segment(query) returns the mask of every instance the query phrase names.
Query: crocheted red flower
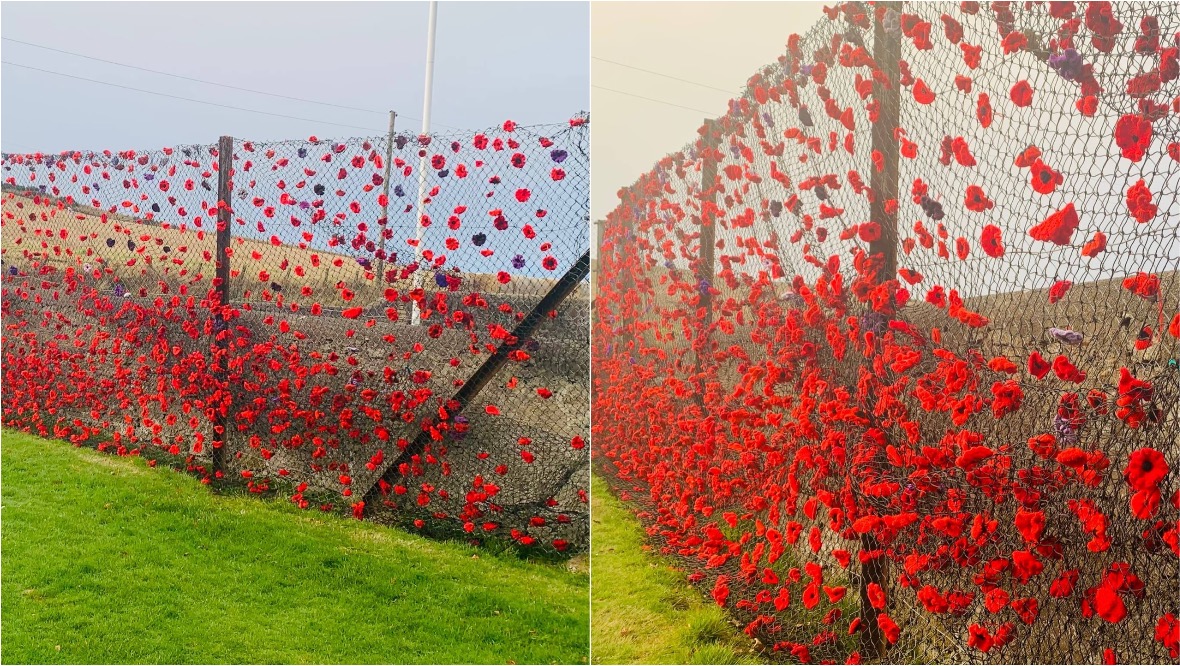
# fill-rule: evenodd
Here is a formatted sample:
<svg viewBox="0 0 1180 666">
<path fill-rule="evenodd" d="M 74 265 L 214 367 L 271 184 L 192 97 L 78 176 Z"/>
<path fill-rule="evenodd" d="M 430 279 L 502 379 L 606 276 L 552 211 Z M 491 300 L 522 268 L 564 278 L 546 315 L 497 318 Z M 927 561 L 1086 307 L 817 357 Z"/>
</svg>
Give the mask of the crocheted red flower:
<svg viewBox="0 0 1180 666">
<path fill-rule="evenodd" d="M 1142 116 L 1128 114 L 1121 117 L 1116 123 L 1114 132 L 1116 144 L 1120 149 L 1123 157 L 1137 162 L 1143 158 L 1151 141 L 1153 133 L 1152 123 Z"/>
<path fill-rule="evenodd" d="M 1145 223 L 1152 219 L 1157 213 L 1157 206 L 1151 202 L 1151 193 L 1142 178 L 1137 183 L 1128 189 L 1126 197 L 1126 204 L 1132 216 L 1140 223 Z"/>
<path fill-rule="evenodd" d="M 1156 488 L 1161 480 L 1169 473 L 1170 469 L 1162 453 L 1152 448 L 1141 448 L 1132 453 L 1124 473 L 1129 485 L 1140 491 Z"/>
<path fill-rule="evenodd" d="M 1074 206 L 1072 202 L 1064 208 L 1048 217 L 1040 224 L 1030 229 L 1029 233 L 1032 238 L 1046 242 L 1052 242 L 1058 245 L 1068 245 L 1073 233 L 1079 225 L 1079 219 Z"/>
</svg>

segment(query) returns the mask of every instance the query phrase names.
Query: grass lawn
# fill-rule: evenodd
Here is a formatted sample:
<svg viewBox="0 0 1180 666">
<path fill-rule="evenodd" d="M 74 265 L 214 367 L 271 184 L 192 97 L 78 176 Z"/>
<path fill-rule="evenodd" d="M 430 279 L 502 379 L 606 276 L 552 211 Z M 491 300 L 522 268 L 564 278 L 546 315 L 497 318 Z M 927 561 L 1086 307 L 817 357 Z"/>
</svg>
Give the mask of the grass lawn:
<svg viewBox="0 0 1180 666">
<path fill-rule="evenodd" d="M 143 460 L 117 457 L 5 430 L 2 442 L 2 661 L 11 663 L 585 663 L 588 658 L 588 576 L 561 564 L 535 563 L 458 544 L 433 541 L 388 528 L 314 511 L 300 511 L 285 501 L 211 494 L 198 480 L 163 467 L 149 468 Z"/>
<path fill-rule="evenodd" d="M 604 481 L 596 476 L 592 483 L 592 541 L 591 546 L 593 663 L 602 664 L 737 664 L 760 663 L 753 651 L 754 644 L 731 625 L 720 608 L 706 602 L 700 593 L 689 586 L 685 574 L 671 567 L 671 562 L 645 549 L 645 535 L 637 519 L 607 488 Z"/>
</svg>

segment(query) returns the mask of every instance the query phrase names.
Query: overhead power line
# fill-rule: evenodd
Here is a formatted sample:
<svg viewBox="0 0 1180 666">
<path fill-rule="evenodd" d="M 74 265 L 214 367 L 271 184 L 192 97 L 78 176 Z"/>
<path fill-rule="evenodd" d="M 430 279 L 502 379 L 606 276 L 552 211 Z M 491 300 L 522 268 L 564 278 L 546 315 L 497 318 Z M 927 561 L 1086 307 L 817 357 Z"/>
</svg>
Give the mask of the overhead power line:
<svg viewBox="0 0 1180 666">
<path fill-rule="evenodd" d="M 60 49 L 52 47 L 6 37 L 0 37 L 3 40 L 50 51 L 155 74 L 246 92 L 289 100 L 381 115 L 386 115 L 387 112 L 332 103 L 257 90 L 197 78 L 164 71 L 151 69 Z"/>
<path fill-rule="evenodd" d="M 65 50 L 7 37 L 0 37 L 2 40 L 27 46 L 140 71 L 224 88 L 266 96 L 348 110 L 376 114 L 385 116 L 388 112 L 327 102 L 252 89 L 188 76 L 165 71 L 152 69 Z M 399 113 L 398 118 L 417 121 L 421 119 Z M 434 124 L 451 129 L 460 129 L 443 123 L 434 122 Z M 346 124 L 341 126 L 359 128 L 355 126 Z M 281 114 L 269 114 L 287 117 Z M 340 123 L 327 123 L 338 125 Z M 238 109 L 249 111 L 249 109 Z M 259 111 L 252 112 L 263 113 Z"/>
<path fill-rule="evenodd" d="M 195 103 L 257 114 L 315 123 L 338 126 L 384 134 L 385 130 L 293 116 L 246 108 L 216 103 L 204 100 L 190 98 L 112 83 L 34 67 L 4 60 L 0 61 L 4 64 L 67 78 L 153 95 Z"/>
<path fill-rule="evenodd" d="M 624 91 L 617 90 L 596 85 L 592 85 L 593 88 L 624 95 L 641 99 L 648 101 L 701 113 L 711 116 L 719 115 L 716 111 L 708 111 L 669 102 Z"/>
<path fill-rule="evenodd" d="M 734 91 L 678 77 L 655 71 L 591 55 L 592 59 L 650 74 L 712 90 L 719 91 L 730 95 L 734 95 Z"/>
</svg>

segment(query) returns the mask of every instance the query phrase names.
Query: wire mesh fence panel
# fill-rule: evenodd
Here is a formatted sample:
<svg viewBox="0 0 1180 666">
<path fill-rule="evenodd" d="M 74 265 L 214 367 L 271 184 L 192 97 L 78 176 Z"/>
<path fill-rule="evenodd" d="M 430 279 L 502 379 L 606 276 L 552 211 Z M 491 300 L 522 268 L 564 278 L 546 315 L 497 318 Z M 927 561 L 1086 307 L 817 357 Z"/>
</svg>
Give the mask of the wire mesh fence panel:
<svg viewBox="0 0 1180 666">
<path fill-rule="evenodd" d="M 595 467 L 636 510 L 663 551 L 679 557 L 692 578 L 779 659 L 917 662 L 1167 662 L 1180 658 L 1177 455 L 1180 330 L 1180 201 L 1180 14 L 1173 5 L 1150 3 L 889 3 L 840 3 L 804 36 L 792 36 L 780 60 L 758 71 L 724 117 L 706 123 L 695 140 L 626 189 L 605 223 L 593 338 Z"/>
<path fill-rule="evenodd" d="M 588 122 L 583 114 L 563 124 L 519 127 L 510 121 L 486 131 L 266 143 L 224 138 L 221 144 L 148 152 L 4 156 L 5 423 L 80 442 L 101 436 L 122 453 L 172 453 L 211 480 L 227 476 L 258 492 L 286 491 L 301 507 L 350 508 L 354 514 L 477 539 L 491 537 L 561 552 L 586 545 L 583 502 L 588 454 L 588 299 L 581 278 L 537 334 L 515 341 L 516 326 L 573 272 L 588 249 Z M 465 382 L 507 342 L 514 346 L 497 382 L 462 406 L 453 399 Z M 550 513 L 508 511 L 496 497 L 499 493 Z M 389 484 L 391 464 L 403 470 L 403 483 Z M 406 451 L 423 436 L 430 442 L 420 451 Z"/>
</svg>

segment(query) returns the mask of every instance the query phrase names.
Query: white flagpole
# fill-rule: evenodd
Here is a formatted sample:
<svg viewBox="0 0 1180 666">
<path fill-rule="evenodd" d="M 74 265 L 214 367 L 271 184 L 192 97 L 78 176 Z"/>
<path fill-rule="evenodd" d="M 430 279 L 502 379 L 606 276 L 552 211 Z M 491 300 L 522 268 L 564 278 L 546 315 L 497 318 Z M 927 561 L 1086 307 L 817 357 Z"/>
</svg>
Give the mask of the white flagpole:
<svg viewBox="0 0 1180 666">
<path fill-rule="evenodd" d="M 433 74 L 435 55 L 435 38 L 437 18 L 437 0 L 432 0 L 429 4 L 429 12 L 427 34 L 427 51 L 421 135 L 429 134 L 431 114 Z M 425 207 L 424 201 L 425 195 L 425 171 L 427 164 L 427 159 L 424 153 L 420 160 L 418 174 L 419 183 L 417 213 L 415 221 L 416 225 L 416 237 L 418 245 L 415 249 L 420 264 L 425 227 L 422 226 L 421 220 Z M 417 302 L 413 302 L 412 324 L 417 326 L 420 322 L 420 311 Z M 420 270 L 416 283 L 423 286 L 425 278 L 423 274 Z"/>
</svg>

